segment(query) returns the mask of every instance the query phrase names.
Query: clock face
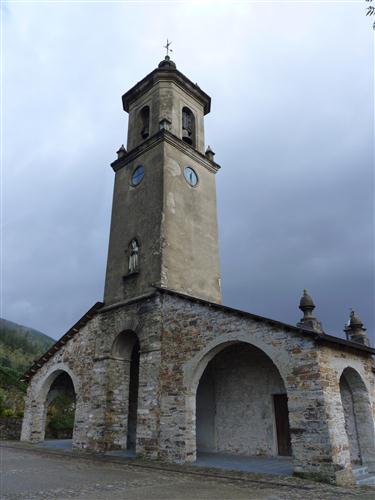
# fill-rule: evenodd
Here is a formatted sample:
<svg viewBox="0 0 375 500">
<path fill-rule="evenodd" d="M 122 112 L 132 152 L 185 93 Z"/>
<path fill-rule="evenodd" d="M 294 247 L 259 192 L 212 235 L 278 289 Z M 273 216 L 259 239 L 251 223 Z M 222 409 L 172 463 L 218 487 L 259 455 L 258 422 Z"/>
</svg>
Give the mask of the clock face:
<svg viewBox="0 0 375 500">
<path fill-rule="evenodd" d="M 196 173 L 192 168 L 187 166 L 184 170 L 184 176 L 189 185 L 190 185 L 193 187 L 195 187 L 197 185 L 198 181 L 198 177 Z"/>
<path fill-rule="evenodd" d="M 144 167 L 143 165 L 139 165 L 133 172 L 131 179 L 131 184 L 132 186 L 136 186 L 139 185 L 142 180 L 144 176 Z"/>
</svg>

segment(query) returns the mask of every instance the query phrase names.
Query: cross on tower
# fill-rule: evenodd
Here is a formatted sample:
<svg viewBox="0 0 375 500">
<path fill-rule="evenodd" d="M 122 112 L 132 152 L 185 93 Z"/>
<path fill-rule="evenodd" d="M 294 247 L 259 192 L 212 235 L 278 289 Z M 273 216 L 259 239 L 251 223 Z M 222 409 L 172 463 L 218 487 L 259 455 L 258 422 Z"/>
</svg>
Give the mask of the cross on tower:
<svg viewBox="0 0 375 500">
<path fill-rule="evenodd" d="M 169 48 L 172 42 L 167 39 L 167 42 L 165 46 L 163 47 L 166 48 L 167 54 L 166 53 L 167 57 L 169 56 L 169 52 L 173 52 L 173 50 Z"/>
</svg>

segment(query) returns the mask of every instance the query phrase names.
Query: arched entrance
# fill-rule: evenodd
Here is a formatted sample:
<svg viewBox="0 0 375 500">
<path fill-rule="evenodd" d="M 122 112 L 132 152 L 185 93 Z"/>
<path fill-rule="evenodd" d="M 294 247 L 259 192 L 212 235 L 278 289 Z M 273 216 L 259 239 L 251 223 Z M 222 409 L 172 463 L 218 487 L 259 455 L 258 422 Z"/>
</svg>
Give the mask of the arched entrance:
<svg viewBox="0 0 375 500">
<path fill-rule="evenodd" d="M 45 439 L 72 439 L 74 426 L 75 415 L 76 397 L 73 381 L 67 372 L 61 371 L 53 381 L 49 389 L 46 399 L 45 410 L 46 414 L 45 425 Z"/>
<path fill-rule="evenodd" d="M 226 346 L 212 358 L 206 367 L 200 379 L 196 395 L 196 437 L 198 457 L 200 452 L 219 453 L 234 455 L 276 457 L 280 455 L 291 456 L 291 447 L 286 390 L 280 373 L 270 358 L 260 349 L 244 342 L 237 342 Z"/>
<path fill-rule="evenodd" d="M 340 378 L 340 392 L 345 421 L 345 428 L 348 440 L 351 463 L 354 465 L 361 465 L 368 466 L 370 471 L 374 470 L 375 460 L 375 446 L 374 423 L 369 395 L 366 386 L 358 372 L 352 368 L 348 367 L 343 372 Z"/>
<path fill-rule="evenodd" d="M 136 443 L 139 374 L 140 344 L 137 335 L 130 329 L 119 334 L 114 341 L 112 348 L 113 366 L 111 371 L 112 375 L 112 381 L 110 381 L 110 390 L 112 399 L 112 403 L 110 409 L 112 426 L 122 429 L 122 436 L 113 436 L 113 444 L 131 451 L 135 451 Z"/>
</svg>

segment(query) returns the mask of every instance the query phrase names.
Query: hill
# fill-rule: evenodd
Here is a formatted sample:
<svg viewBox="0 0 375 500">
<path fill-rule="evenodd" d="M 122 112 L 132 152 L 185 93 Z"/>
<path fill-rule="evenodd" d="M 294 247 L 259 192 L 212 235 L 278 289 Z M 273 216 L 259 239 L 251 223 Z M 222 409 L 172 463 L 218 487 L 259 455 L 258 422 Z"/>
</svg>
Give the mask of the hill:
<svg viewBox="0 0 375 500">
<path fill-rule="evenodd" d="M 50 337 L 37 330 L 0 318 L 0 416 L 21 415 L 23 407 L 23 398 L 27 386 L 19 380 L 21 376 L 31 365 L 35 359 L 40 357 L 55 341 Z"/>
</svg>

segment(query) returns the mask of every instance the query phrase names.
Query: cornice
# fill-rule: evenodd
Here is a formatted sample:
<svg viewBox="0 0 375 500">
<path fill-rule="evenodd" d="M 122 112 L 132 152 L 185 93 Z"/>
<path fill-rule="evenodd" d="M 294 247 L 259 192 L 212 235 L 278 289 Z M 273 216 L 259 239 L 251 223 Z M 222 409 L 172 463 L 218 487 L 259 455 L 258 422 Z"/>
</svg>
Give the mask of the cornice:
<svg viewBox="0 0 375 500">
<path fill-rule="evenodd" d="M 138 157 L 162 142 L 165 142 L 173 146 L 180 151 L 201 164 L 208 170 L 215 173 L 221 168 L 220 165 L 215 162 L 209 160 L 206 156 L 190 146 L 170 132 L 166 130 L 160 130 L 155 134 L 120 158 L 111 163 L 111 166 L 115 172 L 126 166 Z"/>
<path fill-rule="evenodd" d="M 165 69 L 157 68 L 150 73 L 135 85 L 122 96 L 123 108 L 128 113 L 130 105 L 146 92 L 159 82 L 164 81 L 170 81 L 176 84 L 186 92 L 197 100 L 202 103 L 204 110 L 204 114 L 210 113 L 211 99 L 197 84 L 195 84 L 177 69 Z"/>
</svg>

